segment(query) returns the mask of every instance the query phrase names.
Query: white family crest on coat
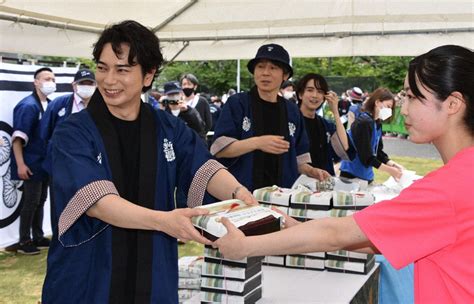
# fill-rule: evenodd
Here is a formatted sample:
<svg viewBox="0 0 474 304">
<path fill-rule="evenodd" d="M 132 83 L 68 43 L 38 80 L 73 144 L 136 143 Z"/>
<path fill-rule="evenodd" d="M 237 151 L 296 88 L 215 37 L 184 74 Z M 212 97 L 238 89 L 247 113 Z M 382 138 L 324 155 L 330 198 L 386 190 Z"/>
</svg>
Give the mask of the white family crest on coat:
<svg viewBox="0 0 474 304">
<path fill-rule="evenodd" d="M 175 160 L 175 154 L 172 142 L 165 138 L 163 142 L 163 152 L 164 150 L 165 157 L 168 162 Z"/>
<path fill-rule="evenodd" d="M 58 116 L 60 117 L 64 116 L 66 112 L 66 108 L 61 108 L 60 112 L 59 110 L 58 112 Z"/>
<path fill-rule="evenodd" d="M 294 123 L 290 122 L 288 123 L 289 135 L 293 137 L 295 133 L 296 129 L 296 127 Z"/>
<path fill-rule="evenodd" d="M 42 116 L 42 114 L 40 111 L 38 118 L 38 120 L 41 120 Z"/>
<path fill-rule="evenodd" d="M 102 156 L 100 152 L 97 156 L 97 162 L 100 164 L 102 164 Z"/>
<path fill-rule="evenodd" d="M 243 119 L 242 125 L 242 129 L 247 132 L 250 130 L 251 126 L 251 122 L 249 118 L 245 116 Z"/>
</svg>

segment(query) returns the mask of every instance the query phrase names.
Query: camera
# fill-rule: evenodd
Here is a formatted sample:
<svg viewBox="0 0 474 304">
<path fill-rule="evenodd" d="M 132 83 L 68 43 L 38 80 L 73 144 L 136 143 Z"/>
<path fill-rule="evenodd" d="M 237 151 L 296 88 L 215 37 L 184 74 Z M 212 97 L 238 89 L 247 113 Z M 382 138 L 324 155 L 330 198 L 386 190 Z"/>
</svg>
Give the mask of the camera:
<svg viewBox="0 0 474 304">
<path fill-rule="evenodd" d="M 179 100 L 167 98 L 166 98 L 162 100 L 163 104 L 174 105 L 175 105 L 179 104 Z"/>
</svg>

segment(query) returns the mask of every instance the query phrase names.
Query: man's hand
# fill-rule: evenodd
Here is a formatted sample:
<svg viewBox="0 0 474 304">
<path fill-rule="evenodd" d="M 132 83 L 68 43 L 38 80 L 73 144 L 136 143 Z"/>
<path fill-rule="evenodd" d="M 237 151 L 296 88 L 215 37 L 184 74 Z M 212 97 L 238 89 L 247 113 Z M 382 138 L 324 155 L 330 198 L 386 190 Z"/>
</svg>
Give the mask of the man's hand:
<svg viewBox="0 0 474 304">
<path fill-rule="evenodd" d="M 187 111 L 188 109 L 187 103 L 185 101 L 181 100 L 178 103 L 180 111 L 183 112 Z"/>
<path fill-rule="evenodd" d="M 34 175 L 33 174 L 32 172 L 26 164 L 18 164 L 17 172 L 20 179 L 25 180 L 29 180 L 30 176 Z"/>
<path fill-rule="evenodd" d="M 271 209 L 276 212 L 280 214 L 284 217 L 284 229 L 289 228 L 302 223 L 298 221 L 274 206 L 272 206 Z"/>
<path fill-rule="evenodd" d="M 288 151 L 290 146 L 289 142 L 285 140 L 283 136 L 271 135 L 265 135 L 263 136 L 259 136 L 257 139 L 257 149 L 267 153 L 276 154 L 282 154 Z"/>
<path fill-rule="evenodd" d="M 222 217 L 222 223 L 227 230 L 227 234 L 222 237 L 213 243 L 213 247 L 215 248 L 217 247 L 225 259 L 233 259 L 238 260 L 243 259 L 246 255 L 244 245 L 245 236 L 243 232 L 233 225 L 228 218 Z"/>
<path fill-rule="evenodd" d="M 168 212 L 164 212 L 159 224 L 159 230 L 166 233 L 171 236 L 179 239 L 184 242 L 191 240 L 204 244 L 209 245 L 213 243 L 207 239 L 200 234 L 198 230 L 196 230 L 191 221 L 191 218 L 195 216 L 208 214 L 208 210 L 200 208 L 196 208 L 192 209 L 188 208 L 183 208 L 181 209 L 176 209 Z"/>
<path fill-rule="evenodd" d="M 331 175 L 326 171 L 325 170 L 313 167 L 311 167 L 306 174 L 307 175 L 320 181 L 323 181 L 331 177 Z"/>
<path fill-rule="evenodd" d="M 252 194 L 246 187 L 242 186 L 238 188 L 236 193 L 235 194 L 235 198 L 245 202 L 248 205 L 258 205 L 258 201 L 256 199 Z"/>
<path fill-rule="evenodd" d="M 338 112 L 338 97 L 336 93 L 332 91 L 329 91 L 325 96 L 325 100 L 327 101 L 328 105 L 331 110 L 332 113 Z"/>
</svg>

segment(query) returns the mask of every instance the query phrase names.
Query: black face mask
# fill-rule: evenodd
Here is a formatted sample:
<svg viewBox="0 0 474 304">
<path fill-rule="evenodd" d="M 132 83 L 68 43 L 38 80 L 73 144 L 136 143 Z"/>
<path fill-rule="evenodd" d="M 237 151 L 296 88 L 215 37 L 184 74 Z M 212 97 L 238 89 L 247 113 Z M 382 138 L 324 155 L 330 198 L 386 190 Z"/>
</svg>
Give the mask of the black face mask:
<svg viewBox="0 0 474 304">
<path fill-rule="evenodd" d="M 194 92 L 194 88 L 183 88 L 182 90 L 184 94 L 186 97 L 190 97 Z"/>
</svg>

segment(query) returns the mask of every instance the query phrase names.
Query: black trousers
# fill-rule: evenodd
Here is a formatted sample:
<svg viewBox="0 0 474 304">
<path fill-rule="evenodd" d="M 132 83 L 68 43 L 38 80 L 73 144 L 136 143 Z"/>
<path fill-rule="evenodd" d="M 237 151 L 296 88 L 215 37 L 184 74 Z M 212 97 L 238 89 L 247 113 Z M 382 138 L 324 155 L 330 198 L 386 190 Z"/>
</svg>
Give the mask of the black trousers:
<svg viewBox="0 0 474 304">
<path fill-rule="evenodd" d="M 22 202 L 22 209 L 20 215 L 20 244 L 24 244 L 32 239 L 37 240 L 41 239 L 44 235 L 42 227 L 43 223 L 43 209 L 45 201 L 47 197 L 48 181 L 37 181 L 27 180 L 23 182 L 23 192 L 21 200 Z"/>
</svg>

